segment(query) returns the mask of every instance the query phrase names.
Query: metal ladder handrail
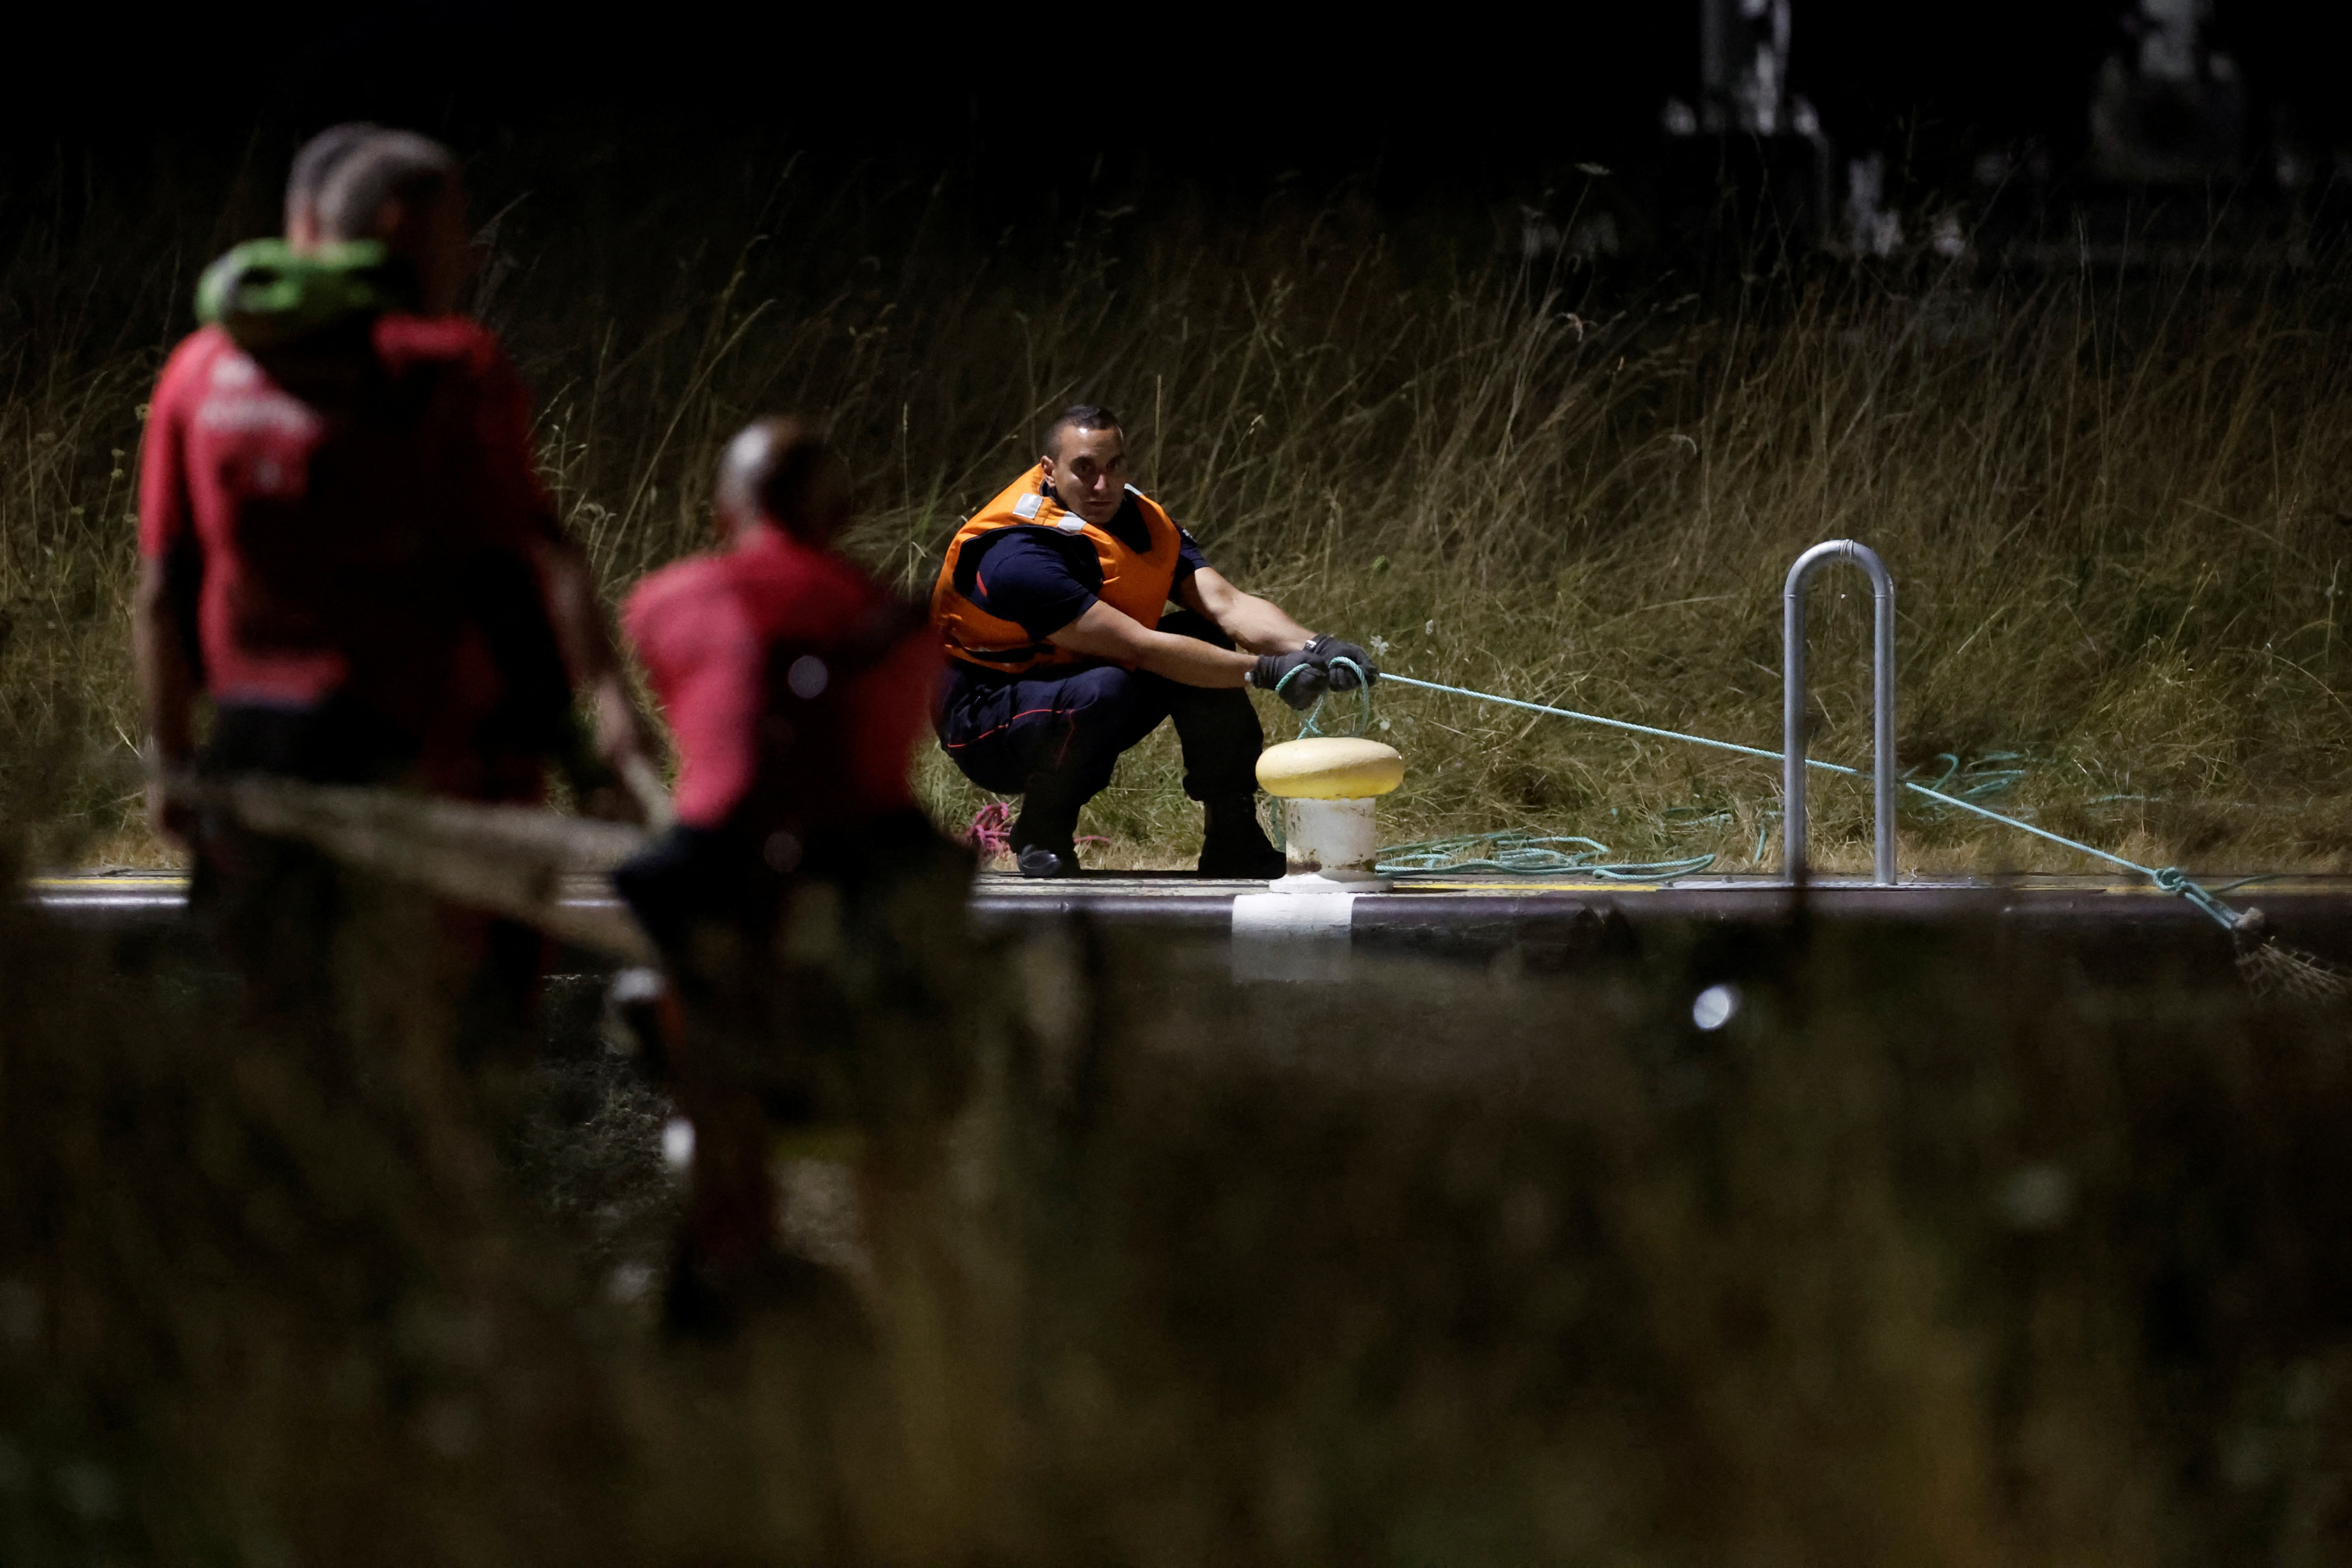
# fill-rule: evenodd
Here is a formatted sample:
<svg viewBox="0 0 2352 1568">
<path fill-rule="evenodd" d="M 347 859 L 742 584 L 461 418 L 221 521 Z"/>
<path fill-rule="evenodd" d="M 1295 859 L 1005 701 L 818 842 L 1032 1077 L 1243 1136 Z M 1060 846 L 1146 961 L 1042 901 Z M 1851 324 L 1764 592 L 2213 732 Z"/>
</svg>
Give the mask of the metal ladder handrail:
<svg viewBox="0 0 2352 1568">
<path fill-rule="evenodd" d="M 1850 539 L 1818 543 L 1800 555 L 1787 576 L 1784 593 L 1783 841 L 1785 875 L 1792 886 L 1806 880 L 1807 766 L 1804 725 L 1806 700 L 1806 584 L 1813 572 L 1840 560 L 1860 564 L 1871 578 L 1874 600 L 1874 883 L 1894 886 L 1898 877 L 1895 859 L 1895 584 L 1884 562 L 1871 548 Z"/>
</svg>

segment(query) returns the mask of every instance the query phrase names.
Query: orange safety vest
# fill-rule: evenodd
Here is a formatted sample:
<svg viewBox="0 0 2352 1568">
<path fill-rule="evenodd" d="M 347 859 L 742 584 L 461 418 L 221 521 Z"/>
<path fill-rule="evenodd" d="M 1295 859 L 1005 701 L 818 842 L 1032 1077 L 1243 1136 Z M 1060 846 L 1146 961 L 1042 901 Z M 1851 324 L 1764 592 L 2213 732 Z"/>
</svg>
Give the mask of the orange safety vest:
<svg viewBox="0 0 2352 1568">
<path fill-rule="evenodd" d="M 1085 538 L 1095 550 L 1103 577 L 1096 596 L 1149 628 L 1155 628 L 1173 590 L 1181 550 L 1181 531 L 1161 507 L 1129 487 L 1149 531 L 1150 549 L 1139 552 L 1112 534 L 1092 525 L 1046 495 L 1041 464 L 1005 489 L 963 524 L 950 542 L 934 591 L 931 614 L 949 655 L 981 667 L 1010 673 L 1088 663 L 1090 658 L 1034 637 L 1020 624 L 988 614 L 969 596 L 975 580 L 984 576 L 988 540 L 1009 530 L 1028 529 Z"/>
</svg>

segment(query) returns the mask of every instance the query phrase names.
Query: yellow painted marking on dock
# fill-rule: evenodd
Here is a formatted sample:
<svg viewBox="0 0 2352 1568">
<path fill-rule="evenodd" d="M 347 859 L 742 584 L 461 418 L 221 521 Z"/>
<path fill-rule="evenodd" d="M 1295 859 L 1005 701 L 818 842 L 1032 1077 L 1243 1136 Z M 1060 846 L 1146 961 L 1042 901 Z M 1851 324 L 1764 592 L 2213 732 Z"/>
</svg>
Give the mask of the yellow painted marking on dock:
<svg viewBox="0 0 2352 1568">
<path fill-rule="evenodd" d="M 1500 892 L 1646 893 L 1668 890 L 1696 893 L 1788 891 L 1786 883 L 1769 880 L 1725 882 L 1696 879 L 1683 882 L 1643 883 L 1606 881 L 1568 882 L 1504 878 L 1482 881 L 1443 881 L 1415 878 L 1396 879 L 1395 892 L 1492 893 Z M 2050 886 L 1918 879 L 1906 881 L 1887 889 L 1868 882 L 1815 882 L 1811 889 L 1815 893 L 1933 891 L 1945 893 L 1970 891 L 2030 896 L 2105 894 L 2176 897 L 2148 883 L 2104 883 Z"/>
<path fill-rule="evenodd" d="M 1440 881 L 1418 879 L 1398 879 L 1392 890 L 1400 892 L 1589 892 L 1628 893 L 1657 891 L 1673 884 L 1619 882 L 1557 882 L 1513 878 L 1483 882 Z"/>
</svg>

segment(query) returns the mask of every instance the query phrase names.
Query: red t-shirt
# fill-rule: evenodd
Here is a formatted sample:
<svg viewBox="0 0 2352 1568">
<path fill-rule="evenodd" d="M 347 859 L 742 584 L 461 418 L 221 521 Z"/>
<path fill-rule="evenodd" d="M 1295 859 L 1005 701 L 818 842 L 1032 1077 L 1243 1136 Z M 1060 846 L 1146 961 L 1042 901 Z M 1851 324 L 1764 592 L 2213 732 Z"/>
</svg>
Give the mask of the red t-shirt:
<svg viewBox="0 0 2352 1568">
<path fill-rule="evenodd" d="M 914 750 L 927 732 L 941 656 L 919 608 L 909 612 L 852 561 L 761 527 L 727 552 L 688 558 L 647 577 L 630 597 L 622 622 L 665 709 L 682 761 L 676 802 L 679 821 L 693 827 L 848 826 L 912 805 L 909 768 Z"/>
<path fill-rule="evenodd" d="M 372 327 L 373 364 L 362 351 L 334 396 L 297 397 L 215 326 L 190 335 L 166 363 L 151 405 L 142 452 L 140 538 L 142 555 L 157 560 L 194 552 L 202 578 L 194 613 L 207 689 L 216 701 L 304 709 L 341 695 L 414 743 L 432 774 L 436 752 L 462 751 L 501 697 L 502 677 L 482 621 L 485 584 L 519 582 L 544 616 L 536 547 L 561 535 L 535 471 L 527 395 L 492 334 L 466 319 L 384 316 Z"/>
</svg>

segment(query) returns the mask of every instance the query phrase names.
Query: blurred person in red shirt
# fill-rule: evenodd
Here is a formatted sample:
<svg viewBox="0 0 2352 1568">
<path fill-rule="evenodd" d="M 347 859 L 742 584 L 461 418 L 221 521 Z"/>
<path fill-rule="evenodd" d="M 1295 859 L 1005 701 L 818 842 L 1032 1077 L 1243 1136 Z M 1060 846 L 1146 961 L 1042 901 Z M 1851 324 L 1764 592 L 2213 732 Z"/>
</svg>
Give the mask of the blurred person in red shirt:
<svg viewBox="0 0 2352 1568">
<path fill-rule="evenodd" d="M 270 972 L 297 991 L 321 982 L 326 941 L 347 891 L 323 857 L 193 814 L 167 787 L 176 776 L 257 773 L 322 784 L 404 785 L 470 801 L 539 801 L 546 757 L 579 753 L 571 714 L 575 682 L 593 699 L 597 751 L 614 765 L 642 756 L 643 742 L 581 552 L 565 537 L 536 474 L 528 395 L 492 333 L 457 312 L 473 261 L 459 172 L 449 151 L 422 136 L 365 125 L 321 132 L 297 156 L 288 188 L 286 239 L 242 246 L 208 271 L 200 303 L 214 319 L 175 348 L 154 390 L 142 447 L 134 650 L 149 737 L 151 818 L 161 837 L 194 848 L 197 904 L 211 911 L 249 977 Z M 472 945 L 506 946 L 505 968 L 536 963 L 535 938 L 476 921 Z M 210 732 L 198 746 L 200 698 L 211 706 Z"/>
<path fill-rule="evenodd" d="M 744 1302 L 811 1285 L 814 1270 L 776 1249 L 769 1154 L 777 1136 L 851 1133 L 877 1156 L 950 1111 L 960 1097 L 966 1023 L 975 1000 L 963 915 L 972 858 L 942 837 L 916 805 L 909 776 L 914 752 L 927 734 L 942 660 L 924 605 L 891 591 L 833 546 L 853 509 L 845 465 L 795 419 L 771 417 L 743 430 L 725 450 L 714 505 L 724 550 L 676 563 L 642 582 L 623 613 L 624 633 L 646 669 L 679 753 L 676 825 L 614 879 L 666 957 L 680 1004 L 661 1069 L 695 1131 L 690 1204 L 667 1303 L 673 1326 L 692 1332 L 723 1327 Z"/>
<path fill-rule="evenodd" d="M 882 842 L 937 837 L 911 794 L 910 758 L 926 731 L 940 661 L 920 605 L 889 590 L 832 545 L 852 511 L 847 475 L 840 459 L 793 418 L 766 418 L 737 435 L 723 456 L 714 510 L 728 549 L 679 561 L 648 576 L 631 595 L 622 617 L 625 636 L 648 674 L 677 746 L 677 825 L 658 852 L 665 880 L 642 880 L 641 918 L 665 949 L 679 950 L 698 920 L 772 920 L 770 897 L 797 872 L 869 858 Z"/>
</svg>

